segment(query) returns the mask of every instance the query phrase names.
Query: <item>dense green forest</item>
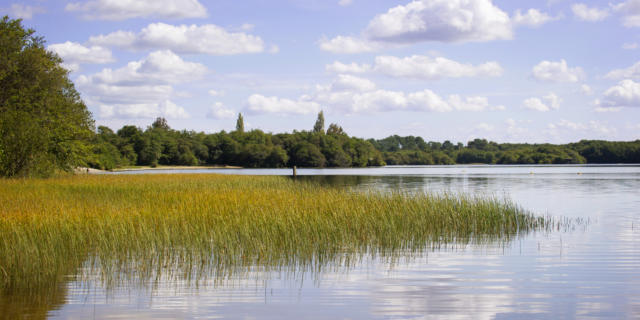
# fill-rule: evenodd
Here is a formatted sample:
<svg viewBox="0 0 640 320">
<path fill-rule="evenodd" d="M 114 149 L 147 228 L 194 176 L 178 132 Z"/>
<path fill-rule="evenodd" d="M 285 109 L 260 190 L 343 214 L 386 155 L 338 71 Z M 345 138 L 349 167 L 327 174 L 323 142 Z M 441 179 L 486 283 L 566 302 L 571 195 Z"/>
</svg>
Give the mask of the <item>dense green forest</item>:
<svg viewBox="0 0 640 320">
<path fill-rule="evenodd" d="M 325 132 L 324 117 L 321 111 L 312 130 L 273 134 L 258 130 L 244 131 L 244 121 L 242 115 L 237 116 L 236 131 L 207 134 L 201 132 L 172 130 L 164 118 L 157 118 L 146 130 L 133 126 L 125 126 L 115 132 L 105 126 L 100 126 L 93 140 L 93 155 L 88 163 L 91 167 L 102 169 L 112 169 L 123 166 L 140 165 L 228 165 L 254 168 L 259 167 L 358 167 L 392 165 L 468 164 L 474 163 L 495 164 L 570 164 L 593 163 L 640 163 L 640 140 L 629 142 L 616 142 L 588 140 L 563 145 L 543 144 L 519 144 L 490 142 L 484 139 L 475 139 L 466 144 L 460 143 L 426 141 L 422 138 L 413 136 L 401 137 L 396 135 L 378 140 L 371 139 L 367 140 L 348 136 L 340 126 L 332 123 Z"/>
</svg>

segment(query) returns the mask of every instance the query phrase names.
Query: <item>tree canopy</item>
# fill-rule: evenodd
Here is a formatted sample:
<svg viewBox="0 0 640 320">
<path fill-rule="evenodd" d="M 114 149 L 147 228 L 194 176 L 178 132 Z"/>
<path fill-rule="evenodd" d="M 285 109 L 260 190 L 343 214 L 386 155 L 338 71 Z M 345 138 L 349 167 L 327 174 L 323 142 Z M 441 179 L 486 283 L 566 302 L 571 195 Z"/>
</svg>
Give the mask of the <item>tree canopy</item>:
<svg viewBox="0 0 640 320">
<path fill-rule="evenodd" d="M 94 126 L 91 115 L 68 77 L 68 71 L 61 66 L 62 60 L 54 53 L 46 50 L 44 38 L 35 35 L 35 30 L 24 28 L 20 19 L 14 20 L 5 15 L 0 22 L 0 89 L 0 156 L 0 176 L 48 176 L 59 170 L 69 171 L 79 165 L 83 165 L 90 152 L 88 143 L 93 134 Z"/>
<path fill-rule="evenodd" d="M 320 111 L 317 117 L 317 119 L 313 129 L 313 132 L 325 134 L 324 123 L 324 118 L 323 111 Z"/>
</svg>

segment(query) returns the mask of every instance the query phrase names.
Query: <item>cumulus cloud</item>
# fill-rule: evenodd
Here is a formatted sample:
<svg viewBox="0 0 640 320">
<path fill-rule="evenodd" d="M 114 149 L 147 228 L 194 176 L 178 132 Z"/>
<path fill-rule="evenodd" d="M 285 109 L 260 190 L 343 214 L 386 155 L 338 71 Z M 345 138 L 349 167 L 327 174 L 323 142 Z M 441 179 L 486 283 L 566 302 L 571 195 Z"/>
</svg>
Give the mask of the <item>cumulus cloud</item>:
<svg viewBox="0 0 640 320">
<path fill-rule="evenodd" d="M 265 113 L 288 114 L 304 114 L 315 113 L 320 110 L 320 106 L 318 103 L 311 101 L 307 101 L 304 97 L 296 101 L 288 99 L 285 99 L 273 96 L 269 97 L 258 94 L 252 94 L 247 101 L 247 111 L 255 113 Z"/>
<path fill-rule="evenodd" d="M 517 26 L 520 25 L 532 27 L 538 27 L 550 21 L 559 19 L 559 17 L 555 18 L 546 13 L 540 11 L 536 9 L 528 9 L 523 15 L 520 10 L 517 10 L 512 18 L 513 24 Z"/>
<path fill-rule="evenodd" d="M 325 70 L 329 72 L 345 74 L 343 73 L 364 73 L 372 70 L 371 65 L 353 63 L 349 64 L 345 64 L 338 61 L 335 61 L 331 64 L 326 65 Z"/>
<path fill-rule="evenodd" d="M 248 111 L 260 112 L 303 114 L 317 112 L 320 108 L 346 114 L 380 112 L 403 111 L 430 112 L 448 112 L 456 110 L 465 111 L 500 110 L 502 106 L 494 107 L 490 105 L 486 97 L 478 96 L 463 97 L 455 94 L 447 97 L 442 97 L 427 89 L 421 91 L 406 93 L 405 92 L 380 89 L 372 82 L 366 79 L 348 75 L 339 75 L 333 82 L 327 85 L 318 85 L 313 93 L 301 96 L 298 100 L 285 99 L 276 97 L 267 97 L 260 95 L 253 95 L 248 99 L 247 106 Z"/>
<path fill-rule="evenodd" d="M 197 0 L 138 0 L 134 1 L 126 0 L 88 0 L 90 1 L 70 3 L 65 7 L 65 11 L 79 12 L 84 19 L 92 20 L 96 19 L 101 20 L 123 20 L 133 18 L 168 18 L 172 19 L 193 18 L 202 18 L 207 17 L 207 9 Z"/>
<path fill-rule="evenodd" d="M 117 31 L 109 34 L 90 37 L 89 44 L 120 47 L 131 50 L 148 49 L 168 49 L 177 53 L 192 54 L 231 55 L 236 54 L 264 52 L 265 48 L 264 41 L 259 37 L 241 32 L 229 32 L 222 28 L 213 24 L 199 25 L 173 25 L 162 23 L 152 23 L 137 33 L 125 31 Z"/>
<path fill-rule="evenodd" d="M 417 55 L 402 58 L 393 56 L 377 56 L 373 66 L 366 64 L 356 64 L 358 63 L 345 64 L 337 61 L 325 67 L 327 71 L 338 73 L 365 73 L 370 72 L 398 78 L 409 78 L 431 80 L 435 80 L 443 78 L 452 78 L 486 76 L 493 77 L 502 75 L 503 71 L 502 67 L 496 62 L 487 62 L 479 65 L 465 64 L 442 57 L 433 57 Z"/>
<path fill-rule="evenodd" d="M 367 52 L 371 52 L 377 50 L 382 46 L 374 42 L 362 39 L 346 36 L 338 36 L 331 39 L 323 38 L 319 41 L 319 45 L 322 50 L 334 53 L 345 54 L 351 54 Z"/>
<path fill-rule="evenodd" d="M 639 46 L 639 44 L 635 42 L 631 43 L 631 42 L 627 43 L 624 43 L 622 46 L 623 49 L 628 50 L 634 50 L 638 48 Z"/>
<path fill-rule="evenodd" d="M 633 65 L 627 68 L 623 69 L 616 69 L 609 72 L 605 77 L 610 79 L 614 79 L 618 80 L 623 79 L 640 79 L 640 62 L 638 62 Z"/>
<path fill-rule="evenodd" d="M 31 6 L 18 3 L 14 3 L 8 8 L 8 12 L 12 18 L 17 18 L 21 19 L 28 20 L 32 19 L 35 14 L 40 14 L 46 12 L 44 8 L 37 6 Z"/>
<path fill-rule="evenodd" d="M 233 118 L 236 114 L 236 113 L 233 109 L 227 108 L 224 104 L 220 102 L 216 102 L 213 106 L 210 107 L 206 115 L 208 118 L 219 119 L 228 119 Z"/>
<path fill-rule="evenodd" d="M 489 0 L 479 0 L 475 1 L 463 0 L 425 0 L 421 1 L 413 1 L 406 5 L 402 5 L 389 9 L 386 13 L 376 16 L 369 24 L 364 33 L 370 39 L 387 42 L 398 43 L 410 43 L 420 41 L 463 42 L 468 41 L 485 41 L 507 39 L 511 39 L 513 35 L 510 22 L 509 16 Z"/>
<path fill-rule="evenodd" d="M 63 43 L 48 45 L 48 49 L 59 55 L 64 61 L 63 65 L 68 69 L 72 71 L 76 71 L 80 68 L 80 64 L 102 64 L 109 63 L 114 61 L 111 51 L 105 47 L 95 46 L 87 47 L 78 43 L 68 41 Z"/>
<path fill-rule="evenodd" d="M 559 121 L 554 123 L 549 123 L 547 126 L 552 134 L 557 134 L 559 130 L 574 131 L 580 131 L 584 133 L 587 132 L 600 135 L 610 135 L 615 133 L 617 131 L 613 128 L 611 128 L 604 124 L 598 121 L 593 120 L 586 123 L 575 122 L 563 119 Z"/>
<path fill-rule="evenodd" d="M 92 75 L 80 75 L 76 81 L 77 86 L 89 105 L 95 105 L 99 107 L 101 116 L 105 118 L 116 117 L 138 117 L 152 118 L 160 115 L 170 118 L 182 118 L 189 117 L 185 109 L 169 101 L 174 92 L 172 85 L 195 80 L 201 77 L 207 72 L 207 68 L 201 64 L 185 61 L 169 50 L 152 52 L 143 60 L 130 62 L 124 67 L 113 70 L 108 68 Z"/>
<path fill-rule="evenodd" d="M 597 107 L 597 111 L 611 111 L 609 109 L 613 109 L 614 112 L 617 108 L 630 107 L 640 107 L 640 82 L 636 82 L 632 80 L 627 79 L 621 81 L 616 85 L 606 90 L 601 100 L 596 100 L 595 104 Z"/>
<path fill-rule="evenodd" d="M 535 9 L 530 9 L 523 13 L 519 9 L 512 18 L 505 12 L 493 4 L 491 0 L 415 0 L 405 5 L 401 5 L 391 8 L 386 12 L 375 16 L 368 25 L 358 37 L 340 35 L 330 39 L 324 38 L 319 41 L 320 48 L 326 51 L 337 53 L 354 53 L 369 52 L 392 46 L 422 42 L 433 41 L 449 43 L 454 42 L 483 42 L 497 40 L 508 40 L 513 38 L 513 27 L 522 25 L 536 27 L 553 20 L 557 19 Z"/>
<path fill-rule="evenodd" d="M 441 57 L 432 58 L 427 56 L 413 55 L 413 56 L 402 58 L 391 56 L 376 56 L 374 69 L 378 72 L 382 74 L 394 77 L 429 79 L 438 79 L 448 77 L 454 78 L 465 77 L 488 76 L 498 76 L 502 75 L 503 70 L 497 62 L 488 62 L 480 65 L 474 66 L 470 64 L 464 64 Z"/>
<path fill-rule="evenodd" d="M 371 81 L 367 79 L 353 76 L 351 75 L 342 75 L 338 75 L 338 78 L 331 84 L 330 89 L 332 92 L 355 91 L 359 92 L 370 91 L 376 89 L 376 85 Z"/>
<path fill-rule="evenodd" d="M 580 20 L 585 21 L 591 22 L 595 22 L 603 20 L 609 16 L 610 12 L 608 8 L 601 9 L 593 7 L 589 7 L 585 4 L 580 3 L 576 3 L 571 6 L 572 11 L 575 17 Z"/>
<path fill-rule="evenodd" d="M 543 81 L 560 82 L 577 82 L 584 78 L 584 71 L 579 67 L 569 68 L 566 61 L 563 59 L 557 62 L 553 61 L 543 61 L 533 67 L 532 74 L 535 79 Z"/>
<path fill-rule="evenodd" d="M 529 98 L 523 101 L 523 105 L 525 108 L 542 112 L 546 112 L 551 110 L 555 110 L 559 109 L 561 100 L 557 95 L 553 93 L 549 93 L 549 94 L 540 98 L 535 97 Z"/>
<path fill-rule="evenodd" d="M 171 119 L 186 119 L 190 117 L 189 115 L 183 107 L 177 105 L 168 99 L 157 103 L 116 104 L 105 104 L 99 105 L 99 116 L 104 119 L 113 118 L 123 118 L 127 119 L 134 118 L 148 118 L 163 117 Z"/>
<path fill-rule="evenodd" d="M 341 6 L 348 6 L 352 4 L 353 2 L 353 0 L 339 0 L 338 3 Z"/>
<path fill-rule="evenodd" d="M 582 84 L 580 88 L 580 90 L 583 94 L 587 95 L 591 95 L 593 94 L 593 90 L 592 89 L 589 85 L 585 84 Z"/>
<path fill-rule="evenodd" d="M 640 27 L 640 0 L 628 0 L 621 3 L 617 4 L 613 6 L 613 10 L 622 14 L 622 21 L 623 25 L 630 28 L 633 27 Z"/>
</svg>

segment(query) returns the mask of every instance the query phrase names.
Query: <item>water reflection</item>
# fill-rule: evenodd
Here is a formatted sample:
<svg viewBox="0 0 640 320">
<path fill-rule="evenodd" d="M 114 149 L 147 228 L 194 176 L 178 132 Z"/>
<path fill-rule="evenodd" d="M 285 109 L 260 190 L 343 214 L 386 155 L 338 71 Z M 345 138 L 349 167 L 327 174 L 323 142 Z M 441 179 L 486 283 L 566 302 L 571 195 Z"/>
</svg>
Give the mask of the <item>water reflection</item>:
<svg viewBox="0 0 640 320">
<path fill-rule="evenodd" d="M 533 175 L 530 167 L 507 168 L 506 173 L 496 173 L 493 168 L 482 168 L 482 173 L 469 173 L 474 169 L 456 168 L 467 172 L 457 174 L 367 175 L 337 174 L 325 176 L 301 176 L 297 178 L 337 186 L 347 186 L 360 189 L 480 193 L 509 196 L 517 203 L 540 214 L 587 218 L 593 221 L 587 229 L 546 233 L 535 232 L 506 242 L 486 242 L 481 245 L 461 243 L 389 259 L 364 255 L 348 264 L 350 269 L 339 263 L 330 264 L 321 270 L 271 269 L 254 267 L 233 275 L 220 282 L 207 278 L 197 286 L 176 280 L 151 282 L 144 286 L 131 287 L 125 284 L 108 289 L 97 279 L 87 278 L 85 282 L 69 282 L 64 288 L 34 299 L 35 318 L 42 318 L 48 308 L 48 317 L 66 319 L 96 317 L 147 318 L 243 318 L 367 319 L 386 318 L 418 319 L 429 318 L 441 319 L 470 318 L 476 319 L 549 318 L 640 318 L 640 171 L 639 167 L 605 168 L 572 167 L 536 167 Z M 0 301 L 0 310 L 13 303 L 24 306 L 15 310 L 27 310 L 28 299 L 4 296 Z M 21 314 L 17 311 L 9 316 Z"/>
</svg>

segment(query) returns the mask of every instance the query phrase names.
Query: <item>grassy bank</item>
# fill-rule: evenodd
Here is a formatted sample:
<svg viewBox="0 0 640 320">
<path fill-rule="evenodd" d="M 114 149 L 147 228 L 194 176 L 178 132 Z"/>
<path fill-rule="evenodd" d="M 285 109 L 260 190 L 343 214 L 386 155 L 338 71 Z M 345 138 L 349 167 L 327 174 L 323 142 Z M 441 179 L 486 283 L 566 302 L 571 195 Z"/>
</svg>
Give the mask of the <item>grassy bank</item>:
<svg viewBox="0 0 640 320">
<path fill-rule="evenodd" d="M 33 287 L 59 282 L 66 275 L 80 273 L 79 268 L 101 270 L 106 280 L 134 275 L 138 279 L 166 276 L 167 272 L 186 277 L 224 276 L 237 269 L 249 266 L 279 267 L 286 266 L 316 268 L 333 261 L 344 262 L 354 255 L 365 253 L 382 254 L 411 250 L 422 250 L 442 243 L 507 239 L 517 233 L 552 226 L 545 219 L 532 216 L 511 203 L 490 198 L 474 198 L 444 195 L 362 192 L 316 185 L 281 177 L 171 174 L 167 175 L 88 175 L 42 180 L 0 180 L 0 287 L 7 289 Z"/>
</svg>

